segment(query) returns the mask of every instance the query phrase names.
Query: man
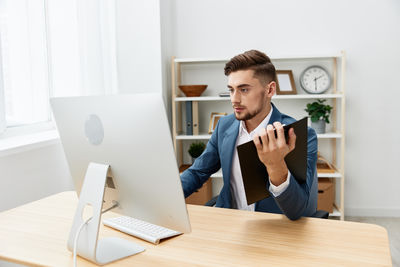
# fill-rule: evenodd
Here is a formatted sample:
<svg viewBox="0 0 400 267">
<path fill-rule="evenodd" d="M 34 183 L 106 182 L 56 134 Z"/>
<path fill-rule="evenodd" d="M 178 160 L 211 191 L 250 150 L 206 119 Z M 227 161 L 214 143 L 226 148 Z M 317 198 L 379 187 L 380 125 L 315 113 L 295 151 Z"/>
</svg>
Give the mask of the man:
<svg viewBox="0 0 400 267">
<path fill-rule="evenodd" d="M 195 163 L 181 175 L 182 186 L 186 197 L 198 189 L 209 179 L 210 175 L 222 168 L 224 184 L 216 203 L 217 207 L 278 213 L 284 213 L 288 218 L 295 220 L 302 216 L 310 216 L 316 211 L 317 203 L 317 175 L 316 171 L 317 151 L 317 137 L 313 129 L 308 128 L 307 177 L 306 182 L 301 184 L 291 174 L 286 165 L 284 159 L 287 154 L 294 149 L 296 137 L 293 129 L 289 129 L 289 137 L 286 143 L 282 124 L 290 124 L 296 120 L 280 112 L 270 101 L 276 90 L 276 71 L 268 56 L 258 50 L 251 50 L 232 58 L 225 66 L 225 74 L 228 78 L 228 86 L 234 113 L 220 119 L 202 155 L 196 159 Z M 266 166 L 269 176 L 267 186 L 271 196 L 248 206 L 246 199 L 236 146 L 251 140 L 255 143 L 260 161 Z M 274 127 L 278 132 L 275 138 Z"/>
</svg>

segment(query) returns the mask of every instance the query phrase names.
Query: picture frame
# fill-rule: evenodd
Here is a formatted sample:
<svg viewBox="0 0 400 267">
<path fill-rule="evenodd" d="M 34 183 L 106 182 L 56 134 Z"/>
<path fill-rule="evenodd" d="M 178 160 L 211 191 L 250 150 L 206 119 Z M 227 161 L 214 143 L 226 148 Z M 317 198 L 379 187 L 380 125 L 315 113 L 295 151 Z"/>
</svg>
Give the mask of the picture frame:
<svg viewBox="0 0 400 267">
<path fill-rule="evenodd" d="M 277 70 L 276 73 L 277 78 L 276 87 L 276 94 L 279 95 L 290 95 L 297 94 L 297 92 L 295 84 L 293 75 L 292 70 Z"/>
<path fill-rule="evenodd" d="M 210 118 L 209 126 L 209 130 L 208 133 L 210 134 L 214 133 L 212 132 L 214 131 L 219 119 L 224 116 L 228 114 L 226 113 L 224 113 L 212 112 Z"/>
</svg>

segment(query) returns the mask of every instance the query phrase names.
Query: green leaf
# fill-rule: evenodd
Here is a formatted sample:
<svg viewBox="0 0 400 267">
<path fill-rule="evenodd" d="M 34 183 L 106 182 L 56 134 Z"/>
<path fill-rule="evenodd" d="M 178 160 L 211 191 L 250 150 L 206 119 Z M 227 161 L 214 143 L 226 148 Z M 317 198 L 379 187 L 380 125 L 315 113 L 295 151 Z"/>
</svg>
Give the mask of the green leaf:
<svg viewBox="0 0 400 267">
<path fill-rule="evenodd" d="M 200 156 L 204 150 L 206 146 L 203 142 L 195 142 L 190 145 L 188 152 L 193 158 L 196 158 Z"/>
<path fill-rule="evenodd" d="M 311 103 L 307 103 L 305 111 L 309 114 L 309 118 L 310 117 L 312 122 L 316 122 L 320 119 L 322 119 L 329 123 L 329 116 L 332 109 L 332 106 L 328 105 L 329 104 L 324 104 L 326 101 L 326 99 L 317 99 L 317 101 Z"/>
</svg>

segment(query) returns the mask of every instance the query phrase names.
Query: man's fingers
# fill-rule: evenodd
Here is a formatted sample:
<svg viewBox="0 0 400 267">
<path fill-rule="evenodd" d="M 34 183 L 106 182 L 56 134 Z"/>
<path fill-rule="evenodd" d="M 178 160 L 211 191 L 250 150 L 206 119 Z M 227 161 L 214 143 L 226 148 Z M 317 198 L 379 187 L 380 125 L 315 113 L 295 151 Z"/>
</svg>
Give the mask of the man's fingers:
<svg viewBox="0 0 400 267">
<path fill-rule="evenodd" d="M 277 134 L 277 136 L 278 144 L 282 146 L 285 145 L 286 145 L 285 135 L 284 133 L 284 129 L 281 123 L 279 122 L 274 122 L 273 124 L 276 130 Z"/>
<path fill-rule="evenodd" d="M 261 140 L 263 149 L 264 149 L 268 148 L 269 140 L 268 138 L 266 128 L 265 130 L 264 128 L 259 131 L 259 135 Z"/>
<path fill-rule="evenodd" d="M 292 128 L 290 128 L 288 133 L 289 135 L 289 150 L 292 151 L 295 147 L 296 140 L 296 136 L 294 132 L 294 129 Z"/>
<path fill-rule="evenodd" d="M 260 141 L 260 138 L 258 134 L 255 134 L 254 138 L 253 136 L 253 141 L 257 149 L 258 150 L 262 150 L 262 145 Z"/>
<path fill-rule="evenodd" d="M 268 142 L 269 140 L 268 147 L 271 149 L 275 149 L 277 147 L 275 135 L 274 131 L 274 127 L 270 124 L 268 126 L 267 124 L 267 129 L 266 129 L 268 137 Z"/>
</svg>

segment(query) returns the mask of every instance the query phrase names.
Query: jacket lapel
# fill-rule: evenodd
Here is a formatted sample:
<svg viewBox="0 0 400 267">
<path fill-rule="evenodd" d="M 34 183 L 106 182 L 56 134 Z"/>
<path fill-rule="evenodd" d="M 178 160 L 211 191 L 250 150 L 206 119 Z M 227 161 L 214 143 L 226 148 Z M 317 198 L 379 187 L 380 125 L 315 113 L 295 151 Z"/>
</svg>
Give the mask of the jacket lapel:
<svg viewBox="0 0 400 267">
<path fill-rule="evenodd" d="M 230 181 L 232 161 L 233 153 L 235 148 L 237 136 L 238 136 L 239 121 L 235 120 L 232 124 L 225 132 L 223 137 L 222 146 L 220 151 L 221 157 L 221 164 L 223 172 L 224 183 L 224 187 L 228 188 L 227 192 L 230 196 Z M 230 202 L 231 198 L 232 197 L 228 197 L 229 201 Z M 229 203 L 229 207 L 231 204 L 232 203 Z"/>
</svg>

